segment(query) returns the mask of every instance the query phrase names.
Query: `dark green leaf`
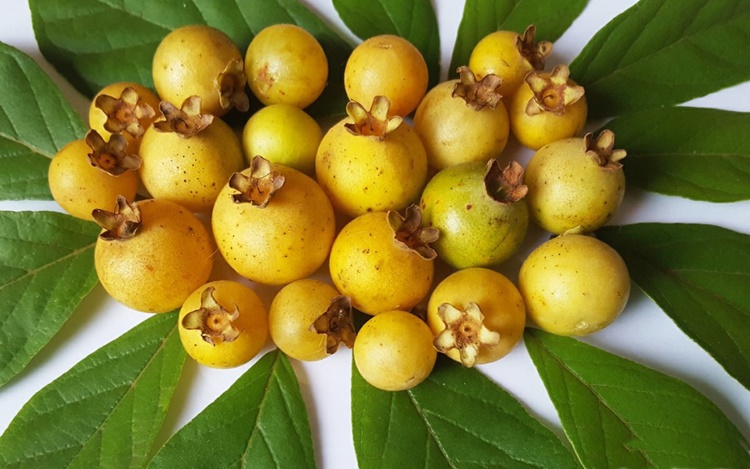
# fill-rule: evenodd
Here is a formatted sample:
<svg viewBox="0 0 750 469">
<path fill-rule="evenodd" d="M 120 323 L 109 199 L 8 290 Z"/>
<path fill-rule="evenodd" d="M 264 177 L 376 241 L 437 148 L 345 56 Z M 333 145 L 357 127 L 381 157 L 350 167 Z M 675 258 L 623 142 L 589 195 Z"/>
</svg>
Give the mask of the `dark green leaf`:
<svg viewBox="0 0 750 469">
<path fill-rule="evenodd" d="M 21 371 L 42 348 L 59 330 L 80 302 L 98 282 L 94 266 L 94 247 L 99 227 L 93 223 L 76 219 L 70 216 L 54 212 L 0 212 L 0 386 Z"/>
<path fill-rule="evenodd" d="M 683 331 L 714 357 L 731 375 L 750 390 L 750 288 L 750 235 L 710 225 L 644 223 L 617 227 L 605 227 L 597 232 L 598 237 L 612 246 L 621 254 L 627 265 L 633 281 L 667 313 Z"/>
<path fill-rule="evenodd" d="M 360 469 L 387 467 L 464 468 L 508 467 L 573 468 L 577 466 L 572 455 L 556 436 L 534 418 L 509 394 L 476 370 L 466 368 L 448 359 L 440 359 L 428 379 L 409 391 L 389 392 L 379 390 L 368 384 L 352 364 L 352 418 L 354 442 Z"/>
<path fill-rule="evenodd" d="M 81 120 L 51 80 L 32 59 L 19 50 L 0 42 L 0 118 L 0 200 L 51 199 L 47 181 L 47 175 L 50 159 L 67 143 L 83 136 L 85 128 Z"/>
<path fill-rule="evenodd" d="M 555 41 L 566 31 L 583 10 L 588 0 L 466 0 L 462 19 L 460 23 L 451 63 L 450 73 L 455 76 L 455 71 L 459 66 L 468 65 L 469 58 L 474 47 L 483 37 L 497 30 L 507 30 L 522 33 L 528 25 L 533 24 L 537 27 L 536 38 L 540 40 Z"/>
<path fill-rule="evenodd" d="M 570 338 L 557 336 L 534 329 L 527 329 L 525 336 L 526 345 L 558 412 L 565 432 L 584 466 L 592 468 L 615 467 L 641 468 L 656 467 L 750 467 L 747 443 L 739 431 L 710 400 L 682 381 Z"/>
<path fill-rule="evenodd" d="M 440 48 L 439 29 L 436 16 L 430 0 L 333 0 L 334 6 L 341 18 L 351 31 L 360 38 L 364 39 L 383 34 L 390 34 L 402 37 L 410 41 L 423 54 L 428 66 L 430 87 L 436 85 L 440 76 Z"/>
<path fill-rule="evenodd" d="M 617 147 L 626 149 L 628 154 L 623 166 L 629 185 L 665 194 L 715 202 L 729 202 L 750 199 L 750 113 L 743 113 L 701 108 L 673 107 L 652 110 L 616 118 L 605 126 L 615 133 Z"/>
<path fill-rule="evenodd" d="M 306 29 L 318 39 L 326 52 L 329 64 L 329 84 L 324 93 L 307 111 L 318 116 L 344 114 L 346 101 L 343 85 L 343 68 L 351 49 L 335 32 L 297 0 L 237 0 L 217 2 L 213 0 L 135 0 L 126 2 L 93 0 L 30 0 L 35 34 L 43 55 L 82 93 L 91 96 L 110 83 L 121 81 L 133 81 L 152 87 L 151 67 L 153 54 L 161 39 L 174 29 L 187 24 L 207 24 L 221 30 L 231 37 L 244 53 L 253 36 L 269 25 L 281 23 L 294 23 Z"/>
<path fill-rule="evenodd" d="M 750 41 L 750 2 L 743 0 L 642 0 L 616 18 L 599 31 L 570 66 L 572 78 L 585 87 L 591 117 L 599 117 L 617 115 L 684 102 L 750 79 L 750 48 L 743 46 Z"/>
<path fill-rule="evenodd" d="M 149 468 L 206 468 L 213 467 L 294 468 L 315 467 L 312 437 L 305 406 L 294 371 L 285 355 L 276 350 L 268 353 L 244 374 L 220 397 L 173 436 L 152 460 Z"/>
<path fill-rule="evenodd" d="M 163 421 L 183 366 L 186 355 L 177 332 L 177 311 L 153 316 L 119 338 L 91 354 L 59 378 L 38 392 L 21 410 L 0 439 L 0 466 L 7 468 L 15 467 L 62 468 L 135 468 L 144 466 L 155 437 Z"/>
</svg>

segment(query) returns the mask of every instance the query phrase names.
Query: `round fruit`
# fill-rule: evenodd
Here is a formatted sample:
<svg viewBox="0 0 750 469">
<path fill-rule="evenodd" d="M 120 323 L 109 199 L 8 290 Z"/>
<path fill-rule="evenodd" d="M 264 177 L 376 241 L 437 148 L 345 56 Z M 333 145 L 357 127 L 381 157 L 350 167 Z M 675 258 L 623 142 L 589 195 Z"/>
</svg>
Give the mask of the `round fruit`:
<svg viewBox="0 0 750 469">
<path fill-rule="evenodd" d="M 51 161 L 48 172 L 48 180 L 51 194 L 57 203 L 67 212 L 75 217 L 87 220 L 92 220 L 92 211 L 97 208 L 111 206 L 118 195 L 122 195 L 128 200 L 134 200 L 138 186 L 138 173 L 133 170 L 125 170 L 117 174 L 112 174 L 99 167 L 95 166 L 88 155 L 96 152 L 87 143 L 83 138 L 69 143 L 60 150 Z M 111 149 L 111 144 L 103 142 L 100 136 L 97 141 L 104 146 L 100 149 L 109 148 L 107 155 L 117 159 L 116 150 Z M 112 145 L 119 141 L 120 158 L 126 145 L 125 140 L 119 136 L 112 141 Z"/>
<path fill-rule="evenodd" d="M 395 310 L 382 313 L 368 320 L 360 330 L 354 344 L 353 353 L 357 370 L 368 383 L 380 389 L 388 391 L 398 391 L 410 389 L 424 381 L 433 369 L 437 354 L 432 344 L 433 336 L 429 328 L 421 319 L 405 311 Z"/>
<path fill-rule="evenodd" d="M 376 96 L 385 95 L 391 103 L 390 115 L 405 116 L 415 110 L 426 92 L 428 83 L 428 69 L 424 58 L 417 48 L 404 38 L 392 35 L 379 35 L 365 40 L 354 49 L 347 62 L 344 73 L 344 85 L 349 99 L 361 103 L 371 103 Z"/>
<path fill-rule="evenodd" d="M 245 156 L 249 162 L 255 155 L 260 155 L 272 162 L 291 167 L 312 176 L 314 172 L 316 153 L 323 135 L 320 127 L 316 121 L 302 110 L 297 107 L 286 104 L 273 104 L 258 111 L 248 120 L 243 130 L 242 141 Z"/>
<path fill-rule="evenodd" d="M 152 72 L 155 89 L 162 99 L 179 105 L 192 95 L 201 97 L 201 112 L 218 116 L 225 115 L 233 106 L 243 111 L 248 109 L 249 103 L 245 90 L 245 78 L 241 52 L 228 36 L 216 29 L 205 25 L 188 25 L 173 30 L 161 41 L 154 54 L 152 65 Z"/>
<path fill-rule="evenodd" d="M 507 144 L 509 132 L 509 124 L 508 115 L 500 95 L 496 90 L 499 86 L 500 80 L 496 75 L 488 75 L 478 83 L 473 73 L 466 67 L 460 67 L 461 79 L 444 82 L 429 91 L 418 107 L 414 120 L 414 128 L 424 144 L 430 166 L 438 170 L 458 164 L 475 161 L 485 163 L 491 158 L 498 158 Z"/>
<path fill-rule="evenodd" d="M 570 73 L 565 65 L 559 65 L 550 73 L 540 73 L 532 72 L 527 75 L 524 83 L 519 87 L 512 100 L 509 110 L 511 131 L 518 141 L 525 146 L 535 150 L 554 141 L 578 135 L 584 128 L 587 116 L 587 103 L 584 94 L 584 89 L 568 78 Z"/>
<path fill-rule="evenodd" d="M 315 101 L 321 94 L 328 80 L 328 62 L 322 47 L 315 37 L 300 27 L 289 24 L 277 24 L 265 28 L 254 37 L 247 50 L 245 57 L 245 74 L 251 90 L 260 101 L 266 105 L 281 103 L 293 105 L 300 108 L 305 108 Z"/>
<path fill-rule="evenodd" d="M 212 219 L 213 232 L 219 249 L 231 267 L 241 275 L 255 282 L 272 285 L 282 285 L 311 275 L 324 263 L 332 245 L 335 234 L 335 219 L 333 209 L 325 194 L 315 181 L 297 170 L 281 165 L 273 164 L 257 156 L 249 168 L 232 176 L 228 184 L 224 186 L 215 203 Z"/>
<path fill-rule="evenodd" d="M 421 217 L 418 207 L 413 206 L 407 209 L 407 215 L 405 219 L 395 212 L 374 212 L 362 215 L 349 222 L 337 236 L 330 253 L 329 266 L 331 278 L 338 291 L 350 297 L 355 308 L 372 315 L 393 309 L 409 310 L 415 306 L 427 295 L 432 284 L 434 269 L 433 260 L 436 254 L 426 245 L 437 237 L 435 229 L 421 229 Z"/>
<path fill-rule="evenodd" d="M 487 163 L 468 163 L 447 168 L 436 174 L 426 186 L 420 203 L 425 225 L 437 227 L 440 237 L 433 245 L 440 258 L 454 268 L 461 268 L 498 265 L 514 254 L 525 239 L 528 226 L 528 211 L 525 199 L 526 187 L 522 183 L 523 168 L 513 161 L 503 170 L 494 159 Z"/>
<path fill-rule="evenodd" d="M 315 166 L 317 180 L 328 196 L 336 209 L 351 217 L 374 211 L 402 210 L 418 199 L 427 179 L 427 158 L 424 147 L 416 133 L 399 117 L 387 118 L 388 100 L 382 97 L 377 97 L 368 113 L 359 103 L 350 102 L 346 109 L 350 117 L 333 126 L 325 135 L 318 149 Z"/>
<path fill-rule="evenodd" d="M 580 336 L 590 334 L 600 330 L 614 321 L 625 307 L 630 293 L 630 282 L 627 267 L 617 252 L 605 243 L 587 235 L 566 234 L 547 241 L 532 252 L 524 262 L 519 272 L 519 287 L 524 299 L 529 317 L 541 329 L 556 334 L 570 336 Z"/>
<path fill-rule="evenodd" d="M 222 368 L 236 367 L 247 362 L 257 355 L 265 343 L 268 335 L 268 320 L 266 310 L 257 294 L 250 288 L 238 282 L 224 280 L 211 282 L 196 289 L 185 301 L 180 310 L 178 326 L 181 341 L 187 353 L 198 362 L 211 367 Z"/>
<path fill-rule="evenodd" d="M 502 274 L 486 268 L 470 268 L 455 272 L 438 284 L 429 300 L 427 314 L 429 325 L 435 335 L 435 347 L 456 361 L 468 366 L 496 361 L 509 353 L 521 339 L 525 325 L 525 309 L 522 297 L 515 285 Z"/>
<path fill-rule="evenodd" d="M 95 211 L 94 217 L 104 229 L 97 240 L 95 248 L 95 265 L 98 278 L 105 289 L 115 300 L 135 310 L 158 313 L 170 311 L 179 307 L 195 289 L 206 282 L 212 270 L 214 249 L 205 226 L 189 211 L 178 204 L 168 201 L 151 199 L 129 204 L 122 197 L 118 197 L 115 212 L 100 210 Z"/>
<path fill-rule="evenodd" d="M 342 295 L 327 283 L 312 279 L 303 279 L 288 284 L 279 291 L 272 302 L 269 315 L 270 334 L 275 344 L 286 354 L 298 360 L 311 361 L 323 359 L 336 352 L 341 342 L 351 349 L 355 336 L 350 299 Z"/>
<path fill-rule="evenodd" d="M 525 180 L 529 190 L 527 198 L 532 218 L 544 229 L 557 234 L 579 227 L 585 232 L 592 232 L 607 223 L 623 201 L 625 189 L 625 178 L 620 160 L 625 157 L 625 150 L 613 150 L 614 142 L 614 134 L 610 131 L 606 130 L 601 132 L 596 142 L 590 133 L 583 138 L 564 139 L 548 144 L 537 151 L 527 165 Z"/>
</svg>

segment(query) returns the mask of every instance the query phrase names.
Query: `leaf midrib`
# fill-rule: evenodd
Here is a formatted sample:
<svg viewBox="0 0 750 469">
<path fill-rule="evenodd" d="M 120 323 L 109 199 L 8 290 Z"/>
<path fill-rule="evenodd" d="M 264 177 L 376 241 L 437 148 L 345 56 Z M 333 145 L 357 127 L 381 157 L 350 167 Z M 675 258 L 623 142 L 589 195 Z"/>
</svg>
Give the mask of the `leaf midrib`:
<svg viewBox="0 0 750 469">
<path fill-rule="evenodd" d="M 34 276 L 43 271 L 69 259 L 77 256 L 95 247 L 96 241 L 83 246 L 72 251 L 67 254 L 56 259 L 52 262 L 47 263 L 27 271 L 22 275 L 4 284 L 0 285 L 0 293 L 6 288 L 31 276 Z"/>
</svg>

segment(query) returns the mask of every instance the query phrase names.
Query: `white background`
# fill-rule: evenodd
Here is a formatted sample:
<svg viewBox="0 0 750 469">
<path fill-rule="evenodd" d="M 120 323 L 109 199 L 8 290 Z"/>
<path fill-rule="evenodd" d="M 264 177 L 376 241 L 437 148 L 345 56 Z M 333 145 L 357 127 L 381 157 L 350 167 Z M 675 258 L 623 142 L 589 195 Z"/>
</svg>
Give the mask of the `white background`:
<svg viewBox="0 0 750 469">
<path fill-rule="evenodd" d="M 715 402 L 739 428 L 746 438 L 750 438 L 750 394 L 724 371 L 709 355 L 684 335 L 664 313 L 635 287 L 629 304 L 622 316 L 608 329 L 589 337 L 585 341 L 684 380 Z M 0 433 L 4 430 L 22 406 L 33 394 L 97 348 L 106 344 L 149 316 L 118 306 L 98 285 L 59 333 L 30 364 L 28 368 L 0 389 Z M 324 468 L 353 468 L 356 462 L 351 436 L 351 424 L 349 406 L 350 350 L 344 349 L 328 359 L 314 363 L 293 362 L 308 409 L 318 466 Z M 692 222 L 713 224 L 750 234 L 750 203 L 710 204 L 642 192 L 631 188 L 613 224 L 641 222 Z M 214 370 L 199 366 L 188 359 L 163 429 L 157 442 L 158 446 L 229 387 L 251 364 L 233 370 Z M 529 411 L 562 436 L 558 418 L 524 346 L 520 345 L 502 361 L 478 367 L 523 403 Z M 28 4 L 21 0 L 4 1 L 0 24 L 0 40 L 22 50 L 36 60 L 61 88 L 77 110 L 85 117 L 88 101 L 78 93 L 43 60 L 34 38 Z M 548 61 L 548 69 L 558 63 L 569 63 L 599 28 L 635 2 L 631 0 L 591 0 L 586 10 L 554 45 L 554 53 Z M 445 77 L 463 7 L 463 1 L 434 0 L 440 28 L 443 72 Z M 690 105 L 750 112 L 750 82 L 694 101 Z M 302 0 L 354 43 L 358 41 L 343 26 L 329 1 Z M 522 252 L 501 269 L 514 280 L 523 256 L 544 239 L 545 233 L 532 229 Z M 60 210 L 53 202 L 0 202 L 0 210 Z M 522 162 L 526 162 L 531 152 L 511 144 L 506 151 Z M 268 307 L 274 290 L 259 288 Z M 273 348 L 269 342 L 261 354 Z"/>
</svg>

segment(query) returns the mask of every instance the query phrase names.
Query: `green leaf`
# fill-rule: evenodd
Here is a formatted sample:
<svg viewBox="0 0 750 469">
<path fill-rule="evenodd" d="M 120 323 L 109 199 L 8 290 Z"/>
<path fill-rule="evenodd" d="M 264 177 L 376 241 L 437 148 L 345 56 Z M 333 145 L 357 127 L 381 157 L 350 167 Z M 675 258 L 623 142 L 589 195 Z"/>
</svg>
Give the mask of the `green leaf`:
<svg viewBox="0 0 750 469">
<path fill-rule="evenodd" d="M 618 227 L 606 227 L 597 231 L 597 236 L 617 250 L 626 262 L 633 281 L 664 310 L 683 331 L 716 359 L 726 371 L 750 390 L 750 315 L 750 236 L 711 225 L 643 223 Z"/>
<path fill-rule="evenodd" d="M 54 212 L 0 212 L 0 386 L 22 370 L 59 330 L 75 309 L 98 281 L 94 266 L 94 247 L 99 228 L 95 223 L 80 220 L 67 215 Z"/>
<path fill-rule="evenodd" d="M 737 428 L 710 400 L 682 381 L 570 338 L 557 336 L 534 329 L 527 329 L 525 336 L 526 345 L 560 417 L 565 432 L 584 466 L 592 468 L 613 467 L 643 468 L 656 467 L 750 467 L 748 444 Z"/>
<path fill-rule="evenodd" d="M 628 155 L 623 164 L 628 184 L 636 187 L 665 194 L 715 202 L 729 202 L 750 199 L 750 113 L 744 113 L 702 108 L 674 107 L 646 111 L 617 118 L 609 122 L 605 127 L 615 132 L 617 148 L 626 148 Z"/>
<path fill-rule="evenodd" d="M 609 23 L 596 34 L 570 66 L 572 78 L 585 87 L 590 117 L 617 115 L 684 102 L 750 79 L 750 48 L 743 46 L 750 42 L 750 3 L 745 0 L 642 0 Z"/>
<path fill-rule="evenodd" d="M 377 35 L 388 34 L 399 36 L 409 40 L 423 55 L 428 66 L 430 87 L 435 85 L 440 79 L 440 48 L 439 29 L 436 16 L 430 0 L 333 0 L 334 6 L 341 18 L 353 33 L 363 40 Z"/>
<path fill-rule="evenodd" d="M 454 70 L 463 65 L 468 65 L 470 55 L 476 44 L 485 36 L 498 30 L 507 30 L 522 33 L 528 25 L 533 24 L 537 27 L 537 40 L 555 41 L 566 31 L 586 6 L 588 0 L 466 0 L 462 19 L 459 27 L 450 67 L 450 75 L 456 75 Z"/>
<path fill-rule="evenodd" d="M 577 468 L 574 457 L 555 435 L 534 418 L 509 394 L 475 369 L 468 369 L 446 358 L 441 358 L 430 376 L 422 383 L 408 391 L 388 392 L 377 389 L 367 383 L 352 363 L 352 418 L 354 442 L 360 469 L 387 467 L 465 468 L 504 467 Z"/>
<path fill-rule="evenodd" d="M 274 350 L 263 357 L 237 380 L 226 392 L 174 435 L 157 454 L 148 468 L 172 468 L 247 467 L 292 468 L 315 467 L 312 437 L 305 406 L 294 371 L 285 355 L 278 350 Z"/>
<path fill-rule="evenodd" d="M 66 373 L 38 392 L 21 410 L 0 439 L 0 467 L 84 468 L 105 467 L 110 468 L 143 467 L 165 415 L 182 370 L 186 356 L 177 331 L 177 311 L 153 316 L 112 342 L 91 354 Z"/>
<path fill-rule="evenodd" d="M 68 142 L 82 137 L 86 130 L 81 120 L 52 81 L 30 57 L 15 48 L 0 42 L 0 127 L 0 200 L 12 200 L 35 199 L 51 200 L 47 179 L 47 175 L 50 159 Z"/>
<path fill-rule="evenodd" d="M 35 35 L 42 53 L 78 90 L 90 97 L 110 83 L 121 81 L 132 81 L 153 87 L 151 68 L 153 54 L 161 39 L 174 29 L 187 24 L 207 24 L 223 31 L 237 44 L 243 54 L 254 35 L 267 26 L 280 23 L 292 23 L 303 27 L 316 37 L 326 52 L 329 64 L 329 84 L 321 97 L 306 110 L 316 116 L 343 114 L 347 100 L 343 86 L 343 68 L 351 49 L 330 27 L 297 0 L 237 0 L 217 2 L 213 0 L 131 0 L 126 2 L 119 0 L 30 0 Z"/>
</svg>

